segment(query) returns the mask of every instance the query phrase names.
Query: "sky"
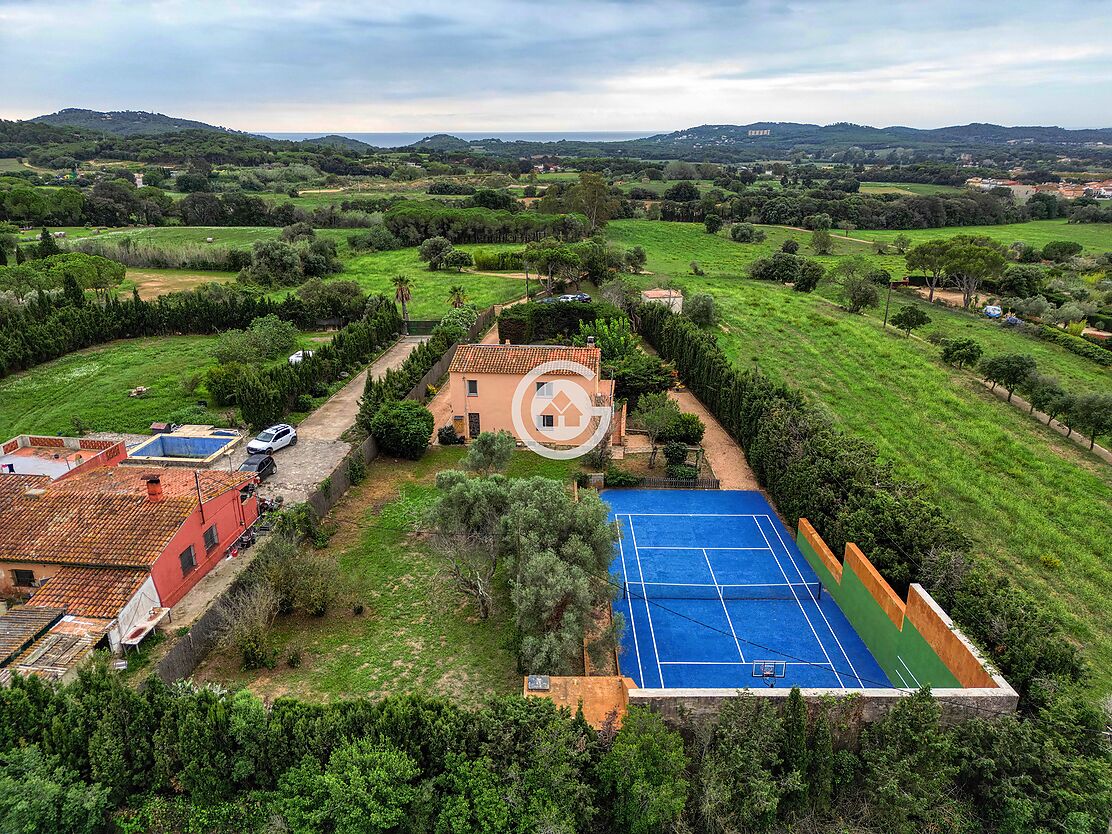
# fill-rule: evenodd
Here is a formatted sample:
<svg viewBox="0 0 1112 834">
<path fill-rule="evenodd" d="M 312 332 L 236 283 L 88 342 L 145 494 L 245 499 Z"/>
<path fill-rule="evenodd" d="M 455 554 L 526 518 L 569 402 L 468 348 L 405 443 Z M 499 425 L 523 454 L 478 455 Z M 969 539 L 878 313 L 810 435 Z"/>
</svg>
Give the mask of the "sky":
<svg viewBox="0 0 1112 834">
<path fill-rule="evenodd" d="M 477 131 L 672 130 L 702 124 L 785 121 L 933 127 L 977 121 L 1011 125 L 1112 126 L 1112 9 L 1106 0 L 962 0 L 751 0 L 678 0 L 659 2 L 636 0 L 377 0 L 368 3 L 343 0 L 162 0 L 58 0 L 0 0 L 0 118 L 20 120 L 71 106 L 99 110 L 149 110 L 250 131 Z"/>
</svg>

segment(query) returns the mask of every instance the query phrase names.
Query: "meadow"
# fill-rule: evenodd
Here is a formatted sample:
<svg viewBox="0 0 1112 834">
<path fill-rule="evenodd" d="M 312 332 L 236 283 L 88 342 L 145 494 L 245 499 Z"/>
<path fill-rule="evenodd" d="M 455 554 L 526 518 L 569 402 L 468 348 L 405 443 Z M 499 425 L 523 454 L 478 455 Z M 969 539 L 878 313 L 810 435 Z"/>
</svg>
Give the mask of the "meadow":
<svg viewBox="0 0 1112 834">
<path fill-rule="evenodd" d="M 434 554 L 413 532 L 414 524 L 435 497 L 435 472 L 456 467 L 464 451 L 458 447 L 432 447 L 419 462 L 380 458 L 369 464 L 366 481 L 351 490 L 328 518 L 335 535 L 320 556 L 334 559 L 343 579 L 342 600 L 322 618 L 282 617 L 273 628 L 280 664 L 273 670 L 242 672 L 237 657 L 217 651 L 210 655 L 194 675 L 198 679 L 245 687 L 264 697 L 292 695 L 312 701 L 325 701 L 371 693 L 417 692 L 448 696 L 470 705 L 492 696 L 520 692 L 521 679 L 510 643 L 512 629 L 506 584 L 498 584 L 494 613 L 486 622 L 478 620 L 472 604 L 452 585 Z M 517 452 L 506 473 L 511 477 L 538 475 L 567 479 L 572 464 L 545 460 L 528 451 Z M 295 650 L 300 653 L 300 665 L 295 668 L 284 662 Z M 356 616 L 353 606 L 362 603 L 364 612 Z"/>
<path fill-rule="evenodd" d="M 741 279 L 746 263 L 775 247 L 772 231 L 783 237 L 789 230 L 771 230 L 768 243 L 744 246 L 705 233 L 700 226 L 624 221 L 610 224 L 607 235 L 623 245 L 645 246 L 653 284 L 665 275 L 686 292 L 712 292 L 722 314 L 720 344 L 740 367 L 756 365 L 776 378 L 801 387 L 850 433 L 872 441 L 899 472 L 924 484 L 924 495 L 944 508 L 976 542 L 976 548 L 1036 596 L 1048 598 L 1078 640 L 1087 646 L 1101 692 L 1112 688 L 1112 567 L 1106 557 L 1112 534 L 1112 469 L 1022 412 L 1000 402 L 969 374 L 953 371 L 938 360 L 937 347 L 882 329 L 875 315 L 852 317 L 820 294 L 798 294 L 787 287 Z M 1107 372 L 1084 367 L 1078 356 L 1024 338 L 1022 349 L 1037 355 L 1045 371 L 1097 386 Z M 931 310 L 934 328 L 957 331 L 980 322 L 965 315 Z M 707 272 L 705 278 L 691 275 L 686 262 L 695 258 Z M 992 350 L 991 339 L 1009 335 L 978 330 L 977 338 Z"/>
<path fill-rule="evenodd" d="M 953 186 L 918 183 L 864 182 L 860 184 L 860 192 L 868 194 L 880 194 L 887 193 L 903 195 L 910 195 L 929 196 L 945 194 L 950 195 L 964 192 L 964 188 Z"/>
<path fill-rule="evenodd" d="M 151 422 L 164 421 L 227 425 L 231 415 L 208 407 L 204 387 L 198 384 L 205 369 L 215 364 L 210 354 L 219 337 L 192 335 L 121 340 L 79 351 L 0 380 L 0 438 L 28 432 L 72 436 L 78 429 L 77 419 L 84 430 L 147 434 Z M 304 333 L 299 335 L 299 347 L 315 347 L 332 334 Z M 129 390 L 143 385 L 149 389 L 143 397 L 129 397 Z"/>
<path fill-rule="evenodd" d="M 855 230 L 851 236 L 871 241 L 880 240 L 890 243 L 897 235 L 906 235 L 916 243 L 928 240 L 951 237 L 958 234 L 986 236 L 1005 245 L 1018 241 L 1040 248 L 1051 241 L 1068 240 L 1082 244 L 1087 254 L 1101 254 L 1112 250 L 1112 224 L 1070 224 L 1065 219 L 1031 221 L 1015 224 L 987 226 L 947 227 L 931 229 L 903 230 Z"/>
<path fill-rule="evenodd" d="M 138 289 L 141 298 L 148 300 L 168 293 L 193 289 L 202 284 L 213 282 L 231 282 L 235 280 L 236 274 L 232 272 L 145 268 L 129 267 L 126 272 L 125 278 L 118 288 L 120 296 L 130 296 L 133 290 Z"/>
<path fill-rule="evenodd" d="M 508 302 L 525 294 L 525 283 L 523 279 L 494 274 L 487 274 L 449 270 L 431 271 L 419 260 L 416 246 L 398 250 L 359 255 L 344 260 L 344 270 L 334 278 L 356 281 L 367 292 L 394 296 L 393 277 L 405 273 L 411 280 L 412 299 L 409 303 L 410 317 L 416 320 L 440 319 L 450 308 L 448 297 L 450 287 L 459 284 L 465 288 L 469 302 L 481 310 L 493 304 Z M 514 250 L 521 249 L 519 245 L 478 244 L 459 246 L 461 250 L 470 252 Z"/>
</svg>

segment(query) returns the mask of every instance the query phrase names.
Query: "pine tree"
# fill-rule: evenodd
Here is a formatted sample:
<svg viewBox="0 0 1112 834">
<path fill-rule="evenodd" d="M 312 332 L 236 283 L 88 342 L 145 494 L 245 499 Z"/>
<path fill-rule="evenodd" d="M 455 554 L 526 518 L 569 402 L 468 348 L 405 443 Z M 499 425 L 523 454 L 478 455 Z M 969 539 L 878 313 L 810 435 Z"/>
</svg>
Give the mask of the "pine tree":
<svg viewBox="0 0 1112 834">
<path fill-rule="evenodd" d="M 8 266 L 8 260 L 5 248 L 2 246 L 0 246 L 0 267 Z"/>
<path fill-rule="evenodd" d="M 85 303 L 85 294 L 74 276 L 70 274 L 66 274 L 63 284 L 63 296 L 67 304 L 74 307 L 82 307 Z"/>
<path fill-rule="evenodd" d="M 15 260 L 17 265 L 23 264 L 26 260 L 26 256 L 22 248 L 17 245 L 15 251 Z"/>
<path fill-rule="evenodd" d="M 55 255 L 60 254 L 62 250 L 57 244 L 52 234 L 43 226 L 40 237 L 40 242 L 38 246 L 38 254 L 40 258 L 44 258 Z"/>
<path fill-rule="evenodd" d="M 787 812 L 801 812 L 806 807 L 808 790 L 807 775 L 809 767 L 809 753 L 807 741 L 807 708 L 798 687 L 793 687 L 787 701 L 784 719 L 784 732 L 782 745 L 782 760 L 785 773 L 793 786 L 785 793 L 780 806 Z"/>
</svg>

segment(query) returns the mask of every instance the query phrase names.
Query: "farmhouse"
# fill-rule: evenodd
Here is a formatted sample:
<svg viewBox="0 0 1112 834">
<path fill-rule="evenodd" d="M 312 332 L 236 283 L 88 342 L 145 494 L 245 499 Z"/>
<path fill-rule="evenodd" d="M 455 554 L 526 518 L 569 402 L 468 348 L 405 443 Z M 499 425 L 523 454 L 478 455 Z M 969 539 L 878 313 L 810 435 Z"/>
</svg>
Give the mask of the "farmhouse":
<svg viewBox="0 0 1112 834">
<path fill-rule="evenodd" d="M 31 594 L 27 604 L 0 617 L 0 632 L 7 618 L 36 608 L 59 613 L 48 629 L 20 651 L 0 658 L 0 667 L 60 677 L 95 646 L 105 642 L 114 650 L 140 642 L 217 562 L 258 515 L 254 476 L 248 473 L 154 467 L 100 465 L 52 479 L 50 473 L 2 475 L 0 479 L 0 578 L 11 594 Z"/>
<path fill-rule="evenodd" d="M 668 307 L 673 312 L 678 314 L 682 312 L 683 302 L 683 294 L 678 290 L 659 288 L 653 288 L 645 290 L 640 293 L 642 303 L 658 303 L 663 304 Z"/>
<path fill-rule="evenodd" d="M 484 431 L 506 430 L 523 442 L 530 439 L 546 445 L 577 446 L 591 438 L 604 411 L 612 416 L 611 444 L 620 445 L 624 423 L 624 406 L 615 413 L 613 380 L 601 379 L 601 350 L 595 346 L 575 347 L 540 345 L 497 345 L 480 344 L 459 346 L 449 367 L 451 403 L 454 423 L 459 434 L 471 439 Z M 557 368 L 532 375 L 546 363 L 554 361 L 572 362 L 587 369 L 586 377 L 571 370 Z M 521 388 L 518 419 L 514 420 L 514 399 Z"/>
</svg>

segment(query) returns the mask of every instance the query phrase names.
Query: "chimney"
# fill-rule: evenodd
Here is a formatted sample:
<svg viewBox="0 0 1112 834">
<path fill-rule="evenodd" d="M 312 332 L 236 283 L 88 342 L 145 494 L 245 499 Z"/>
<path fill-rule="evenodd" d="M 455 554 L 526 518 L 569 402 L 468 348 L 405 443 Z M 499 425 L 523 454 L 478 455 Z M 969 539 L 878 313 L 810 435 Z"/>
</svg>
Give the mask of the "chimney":
<svg viewBox="0 0 1112 834">
<path fill-rule="evenodd" d="M 506 339 L 504 342 L 504 344 L 508 346 L 509 345 L 511 344 L 511 340 L 510 339 Z"/>
<path fill-rule="evenodd" d="M 163 497 L 163 491 L 159 476 L 153 476 L 146 479 L 148 499 L 152 501 L 161 501 Z"/>
</svg>

